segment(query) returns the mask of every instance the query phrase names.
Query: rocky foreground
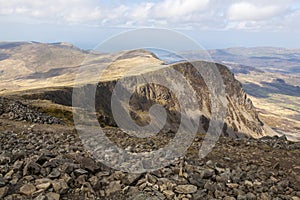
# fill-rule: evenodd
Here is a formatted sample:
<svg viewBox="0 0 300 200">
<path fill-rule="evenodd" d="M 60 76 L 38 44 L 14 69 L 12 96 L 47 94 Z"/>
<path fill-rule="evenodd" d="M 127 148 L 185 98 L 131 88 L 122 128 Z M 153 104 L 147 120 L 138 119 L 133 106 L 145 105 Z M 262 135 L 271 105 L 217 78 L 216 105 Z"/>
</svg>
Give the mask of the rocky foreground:
<svg viewBox="0 0 300 200">
<path fill-rule="evenodd" d="M 9 119 L 2 116 L 0 120 L 0 199 L 11 200 L 25 199 L 46 200 L 73 199 L 110 199 L 114 200 L 131 199 L 139 200 L 166 199 L 203 199 L 252 200 L 259 199 L 264 200 L 283 199 L 300 200 L 300 144 L 287 141 L 284 137 L 280 138 L 267 137 L 259 139 L 234 139 L 226 137 L 222 137 L 208 156 L 201 161 L 198 157 L 199 145 L 203 139 L 204 135 L 197 135 L 193 144 L 189 149 L 185 157 L 180 158 L 171 165 L 154 172 L 139 174 L 129 174 L 111 169 L 96 161 L 85 151 L 76 132 L 72 127 L 61 124 L 34 124 L 28 121 L 16 121 L 16 119 Z M 136 141 L 116 128 L 105 128 L 105 132 L 110 139 L 120 146 L 134 152 L 147 151 L 163 147 L 173 135 L 160 134 L 155 138 Z"/>
</svg>

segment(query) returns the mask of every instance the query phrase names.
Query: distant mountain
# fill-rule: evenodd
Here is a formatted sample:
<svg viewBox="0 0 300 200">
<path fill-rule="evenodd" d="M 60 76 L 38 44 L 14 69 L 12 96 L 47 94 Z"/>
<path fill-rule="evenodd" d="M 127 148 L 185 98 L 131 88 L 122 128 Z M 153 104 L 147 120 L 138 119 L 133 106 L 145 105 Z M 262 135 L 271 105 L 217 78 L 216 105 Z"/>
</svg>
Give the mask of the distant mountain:
<svg viewBox="0 0 300 200">
<path fill-rule="evenodd" d="M 0 69 L 1 73 L 0 78 L 3 81 L 15 80 L 20 79 L 26 79 L 26 77 L 37 77 L 46 78 L 53 76 L 63 69 L 66 72 L 71 68 L 78 66 L 83 60 L 86 52 L 75 47 L 70 44 L 64 43 L 60 43 L 46 44 L 34 42 L 0 42 L 0 63 L 1 61 Z M 45 77 L 41 74 L 45 74 Z"/>
<path fill-rule="evenodd" d="M 241 64 L 245 66 L 250 66 L 258 69 L 267 71 L 272 72 L 277 72 L 289 74 L 300 73 L 300 49 L 272 48 L 274 47 L 257 47 L 255 48 L 231 48 L 225 49 L 207 50 L 207 51 L 212 59 L 217 62 L 227 64 L 229 63 L 237 65 L 237 64 Z M 185 52 L 180 55 L 192 57 L 193 59 L 202 58 L 205 52 L 198 51 L 200 52 Z"/>
<path fill-rule="evenodd" d="M 0 55 L 1 59 L 0 64 L 0 93 L 10 93 L 24 90 L 44 88 L 60 86 L 72 86 L 78 69 L 81 65 L 86 65 L 96 69 L 113 61 L 113 59 L 125 60 L 127 58 L 119 58 L 118 54 L 114 55 L 110 55 L 97 52 L 87 52 L 67 43 L 52 43 L 48 44 L 33 42 L 0 42 Z M 145 63 L 162 63 L 162 61 L 158 61 L 152 53 L 151 55 L 148 51 L 141 50 L 131 53 L 131 57 L 140 58 L 144 57 L 145 59 L 141 59 L 135 63 L 137 64 L 142 61 Z M 127 72 L 125 65 L 122 69 L 110 76 L 118 77 Z M 146 61 L 146 56 L 149 56 L 149 61 Z M 87 79 L 89 79 L 89 74 L 86 74 Z"/>
<path fill-rule="evenodd" d="M 205 50 L 182 52 L 177 52 L 177 53 L 154 49 L 148 49 L 159 56 L 160 58 L 168 63 L 174 63 L 185 60 L 203 60 L 212 61 L 224 64 L 231 67 L 233 71 L 237 70 L 238 73 L 249 73 L 249 71 L 255 71 L 259 70 L 261 72 L 265 71 L 270 72 L 275 72 L 287 74 L 300 74 L 300 49 L 287 49 L 283 48 L 263 47 L 258 47 L 254 48 L 231 48 L 225 49 Z"/>
</svg>

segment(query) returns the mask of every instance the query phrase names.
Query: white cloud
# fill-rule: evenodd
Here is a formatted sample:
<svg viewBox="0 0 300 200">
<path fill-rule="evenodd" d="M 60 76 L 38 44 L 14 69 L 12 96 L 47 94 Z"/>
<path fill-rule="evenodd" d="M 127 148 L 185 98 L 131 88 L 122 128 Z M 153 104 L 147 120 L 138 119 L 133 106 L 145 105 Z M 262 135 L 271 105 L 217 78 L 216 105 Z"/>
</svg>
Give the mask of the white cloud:
<svg viewBox="0 0 300 200">
<path fill-rule="evenodd" d="M 234 0 L 164 0 L 160 1 L 154 0 L 135 1 L 131 0 L 125 1 L 114 1 L 92 0 L 53 0 L 49 1 L 35 0 L 0 0 L 0 17 L 18 20 L 25 19 L 19 23 L 27 21 L 39 23 L 74 24 L 86 24 L 98 26 L 141 27 L 149 26 L 169 28 L 199 28 L 208 30 L 237 29 L 270 29 L 295 28 L 291 24 L 299 21 L 299 15 L 291 14 L 295 12 L 288 9 L 299 0 L 244 0 L 240 1 Z"/>
<path fill-rule="evenodd" d="M 16 16 L 16 15 L 34 18 L 41 21 L 55 21 L 59 22 L 63 21 L 70 22 L 80 22 L 98 19 L 101 15 L 101 10 L 96 0 L 53 0 L 49 1 L 31 0 L 12 0 L 8 1 L 4 0 L 0 0 L 0 15 L 11 15 Z"/>
<path fill-rule="evenodd" d="M 155 4 L 150 2 L 146 2 L 148 3 L 144 3 L 137 5 L 133 6 L 132 10 L 131 8 L 130 17 L 133 19 L 140 20 L 144 20 L 148 18 L 150 14 L 152 9 Z"/>
<path fill-rule="evenodd" d="M 283 19 L 283 20 L 278 21 L 276 25 L 282 29 L 289 32 L 299 32 L 300 22 L 300 9 L 299 9 L 295 11 L 286 15 Z"/>
<path fill-rule="evenodd" d="M 228 11 L 228 16 L 229 20 L 236 20 L 243 21 L 250 20 L 248 21 L 255 20 L 265 20 L 277 16 L 283 12 L 287 9 L 287 7 L 283 7 L 279 4 L 275 5 L 256 5 L 252 3 L 246 2 L 240 2 L 232 5 L 230 7 Z"/>
<path fill-rule="evenodd" d="M 201 11 L 206 8 L 209 2 L 209 0 L 164 0 L 163 2 L 157 3 L 154 7 L 153 12 L 154 10 L 154 15 L 160 18 L 177 18 L 193 14 L 193 13 Z"/>
<path fill-rule="evenodd" d="M 200 13 L 205 12 L 204 10 L 209 4 L 210 0 L 163 0 L 165 1 L 155 3 L 151 2 L 142 3 L 134 5 L 128 9 L 128 16 L 130 20 L 130 24 L 152 26 L 150 25 L 157 26 L 167 26 L 171 24 L 178 25 L 181 27 L 193 22 L 197 15 L 197 20 L 200 21 Z"/>
</svg>

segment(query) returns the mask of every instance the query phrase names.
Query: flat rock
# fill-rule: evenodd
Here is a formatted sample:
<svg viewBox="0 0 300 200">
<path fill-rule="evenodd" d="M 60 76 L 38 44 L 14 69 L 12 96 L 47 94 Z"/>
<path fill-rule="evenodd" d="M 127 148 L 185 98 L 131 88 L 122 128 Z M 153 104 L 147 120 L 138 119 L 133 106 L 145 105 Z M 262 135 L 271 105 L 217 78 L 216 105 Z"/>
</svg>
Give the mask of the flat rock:
<svg viewBox="0 0 300 200">
<path fill-rule="evenodd" d="M 175 191 L 178 193 L 183 194 L 192 194 L 196 192 L 197 192 L 197 187 L 193 185 L 177 185 L 179 186 L 175 187 Z"/>
<path fill-rule="evenodd" d="M 49 200 L 59 200 L 60 199 L 60 195 L 56 193 L 52 192 L 48 193 L 46 195 L 48 199 Z"/>
<path fill-rule="evenodd" d="M 50 183 L 53 181 L 51 179 L 47 178 L 40 178 L 42 179 L 37 179 L 35 180 L 35 184 L 38 185 L 46 183 Z"/>
<path fill-rule="evenodd" d="M 58 179 L 60 180 L 55 180 L 52 182 L 52 186 L 55 192 L 60 193 L 58 194 L 63 194 L 67 192 L 69 188 L 67 184 L 63 179 Z"/>
<path fill-rule="evenodd" d="M 24 194 L 28 196 L 32 195 L 36 190 L 36 187 L 34 185 L 30 184 L 25 184 L 27 185 L 23 185 L 20 189 L 20 193 Z"/>
<path fill-rule="evenodd" d="M 228 188 L 234 189 L 239 187 L 239 185 L 235 183 L 227 183 L 227 185 L 226 183 L 227 187 L 230 187 Z"/>
<path fill-rule="evenodd" d="M 44 183 L 37 185 L 36 186 L 37 189 L 41 189 L 46 190 L 51 186 L 51 184 L 49 181 L 48 183 Z"/>
</svg>

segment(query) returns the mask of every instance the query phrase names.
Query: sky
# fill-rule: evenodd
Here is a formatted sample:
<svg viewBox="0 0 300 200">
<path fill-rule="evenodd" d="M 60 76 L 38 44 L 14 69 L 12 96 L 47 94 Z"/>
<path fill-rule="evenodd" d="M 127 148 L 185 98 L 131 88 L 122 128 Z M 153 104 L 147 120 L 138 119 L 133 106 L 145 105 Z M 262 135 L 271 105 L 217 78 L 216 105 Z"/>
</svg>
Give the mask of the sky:
<svg viewBox="0 0 300 200">
<path fill-rule="evenodd" d="M 174 30 L 190 37 L 207 49 L 235 47 L 245 47 L 268 46 L 294 48 L 300 48 L 300 0 L 184 0 L 93 0 L 53 0 L 49 1 L 35 0 L 0 0 L 0 41 L 34 41 L 50 43 L 55 42 L 68 42 L 84 49 L 91 49 L 103 41 L 117 34 L 141 28 L 160 28 Z"/>
</svg>

